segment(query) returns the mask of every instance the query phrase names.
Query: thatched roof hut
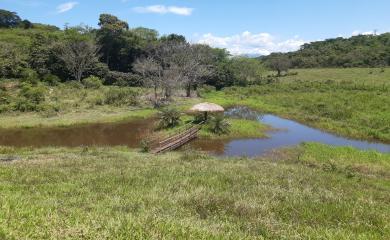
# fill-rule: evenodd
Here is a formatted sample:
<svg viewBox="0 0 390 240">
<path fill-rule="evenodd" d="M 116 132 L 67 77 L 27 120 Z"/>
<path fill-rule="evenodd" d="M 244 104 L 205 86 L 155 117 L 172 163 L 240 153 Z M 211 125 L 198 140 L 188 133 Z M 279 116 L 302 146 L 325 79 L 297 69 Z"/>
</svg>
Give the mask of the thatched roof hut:
<svg viewBox="0 0 390 240">
<path fill-rule="evenodd" d="M 212 103 L 205 102 L 203 103 L 197 104 L 193 106 L 190 110 L 190 111 L 195 112 L 203 112 L 205 117 L 205 120 L 207 120 L 207 113 L 212 112 L 224 112 L 224 108 L 222 106 Z"/>
</svg>

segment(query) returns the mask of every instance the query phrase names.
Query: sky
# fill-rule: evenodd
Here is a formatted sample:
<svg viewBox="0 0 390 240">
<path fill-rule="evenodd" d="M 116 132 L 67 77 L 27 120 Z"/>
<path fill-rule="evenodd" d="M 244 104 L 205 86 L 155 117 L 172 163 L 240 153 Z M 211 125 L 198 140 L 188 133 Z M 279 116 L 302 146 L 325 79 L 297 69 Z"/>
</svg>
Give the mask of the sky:
<svg viewBox="0 0 390 240">
<path fill-rule="evenodd" d="M 0 8 L 16 12 L 23 18 L 35 22 L 50 24 L 62 27 L 66 24 L 72 25 L 85 24 L 96 28 L 100 13 L 110 13 L 128 22 L 130 27 L 137 27 L 141 26 L 158 30 L 161 35 L 172 33 L 182 34 L 190 41 L 194 43 L 204 43 L 217 47 L 225 48 L 235 55 L 249 54 L 258 55 L 266 55 L 272 52 L 284 52 L 297 50 L 303 43 L 337 37 L 349 37 L 353 35 L 390 32 L 390 0 L 228 0 L 0 0 Z"/>
</svg>

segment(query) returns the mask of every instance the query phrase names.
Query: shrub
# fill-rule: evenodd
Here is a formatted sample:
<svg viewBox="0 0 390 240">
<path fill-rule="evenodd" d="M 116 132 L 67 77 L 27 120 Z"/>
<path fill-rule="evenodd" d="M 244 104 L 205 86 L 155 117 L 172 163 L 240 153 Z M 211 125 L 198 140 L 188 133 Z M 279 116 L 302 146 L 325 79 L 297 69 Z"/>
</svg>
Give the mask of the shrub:
<svg viewBox="0 0 390 240">
<path fill-rule="evenodd" d="M 2 113 L 7 112 L 11 110 L 9 106 L 10 105 L 1 105 L 0 103 L 0 113 Z"/>
<path fill-rule="evenodd" d="M 82 89 L 84 87 L 80 82 L 76 81 L 69 81 L 65 83 L 67 84 L 67 85 L 72 88 L 78 89 Z"/>
<path fill-rule="evenodd" d="M 23 71 L 21 73 L 22 81 L 28 83 L 35 85 L 38 84 L 39 80 L 39 76 L 37 72 L 34 70 L 30 69 L 26 68 L 28 69 L 23 69 Z"/>
<path fill-rule="evenodd" d="M 228 134 L 230 131 L 230 127 L 231 127 L 230 123 L 226 120 L 225 119 L 223 115 L 219 115 L 212 117 L 209 121 L 209 129 L 214 133 L 220 135 L 224 134 Z"/>
<path fill-rule="evenodd" d="M 165 108 L 161 110 L 160 109 L 159 118 L 159 128 L 170 128 L 179 125 L 180 121 L 180 113 L 177 109 L 171 108 Z"/>
<path fill-rule="evenodd" d="M 107 104 L 119 106 L 126 105 L 137 105 L 138 103 L 138 99 L 139 93 L 136 91 L 132 89 L 128 88 L 122 88 L 112 87 L 114 88 L 110 88 L 108 92 L 106 92 L 105 97 L 105 103 Z"/>
<path fill-rule="evenodd" d="M 22 111 L 22 112 L 31 111 L 38 111 L 42 109 L 43 108 L 39 105 L 45 100 L 45 90 L 44 88 L 40 86 L 34 87 L 32 85 L 28 84 L 23 84 L 17 100 L 16 101 L 14 106 L 15 110 Z"/>
<path fill-rule="evenodd" d="M 4 104 L 8 104 L 9 102 L 9 97 L 10 97 L 7 93 L 7 92 L 1 89 L 0 90 L 0 105 Z"/>
<path fill-rule="evenodd" d="M 137 74 L 118 72 L 114 71 L 110 71 L 105 78 L 105 83 L 110 85 L 123 86 L 134 86 L 132 87 L 142 86 L 142 82 L 140 76 L 136 75 Z"/>
<path fill-rule="evenodd" d="M 20 97 L 23 97 L 30 101 L 30 102 L 34 104 L 38 104 L 42 103 L 45 99 L 45 90 L 44 88 L 40 86 L 34 87 L 29 84 L 24 84 L 19 94 Z"/>
<path fill-rule="evenodd" d="M 206 94 L 216 91 L 216 88 L 213 86 L 207 85 L 203 85 L 202 87 L 197 89 L 197 95 L 198 97 L 202 97 L 205 93 Z"/>
<path fill-rule="evenodd" d="M 141 152 L 146 153 L 150 151 L 150 145 L 149 141 L 148 141 L 144 139 L 140 142 L 140 144 Z"/>
<path fill-rule="evenodd" d="M 51 74 L 47 73 L 49 74 L 45 74 L 42 78 L 42 81 L 46 83 L 47 85 L 52 86 L 57 86 L 60 82 L 60 78 L 58 76 Z"/>
<path fill-rule="evenodd" d="M 99 78 L 95 76 L 90 76 L 90 77 L 83 79 L 82 82 L 85 88 L 90 89 L 99 89 L 103 84 L 102 85 L 102 80 Z"/>
</svg>

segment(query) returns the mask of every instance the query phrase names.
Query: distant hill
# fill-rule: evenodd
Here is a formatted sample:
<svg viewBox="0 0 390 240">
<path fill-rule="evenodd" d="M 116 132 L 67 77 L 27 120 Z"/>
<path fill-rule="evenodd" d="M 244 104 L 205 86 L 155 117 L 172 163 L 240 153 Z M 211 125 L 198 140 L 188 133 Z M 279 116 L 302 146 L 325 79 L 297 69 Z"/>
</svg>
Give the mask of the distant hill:
<svg viewBox="0 0 390 240">
<path fill-rule="evenodd" d="M 293 68 L 335 67 L 377 67 L 390 66 L 390 33 L 386 33 L 379 35 L 360 35 L 347 38 L 338 38 L 304 44 L 300 50 L 283 54 L 281 54 L 290 59 Z M 266 61 L 279 53 L 275 53 L 268 56 L 260 57 L 259 59 Z"/>
</svg>

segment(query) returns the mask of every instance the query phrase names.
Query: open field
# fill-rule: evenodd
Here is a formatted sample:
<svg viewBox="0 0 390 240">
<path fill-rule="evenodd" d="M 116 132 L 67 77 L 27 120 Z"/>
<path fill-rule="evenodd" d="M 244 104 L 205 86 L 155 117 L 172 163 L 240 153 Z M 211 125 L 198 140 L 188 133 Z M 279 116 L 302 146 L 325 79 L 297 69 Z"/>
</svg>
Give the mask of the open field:
<svg viewBox="0 0 390 240">
<path fill-rule="evenodd" d="M 197 152 L 171 153 L 159 156 L 138 153 L 125 148 L 27 149 L 0 148 L 0 154 L 0 238 L 5 239 L 103 239 L 107 238 L 122 239 L 143 239 L 148 238 L 175 239 L 299 239 L 385 239 L 390 233 L 389 203 L 390 199 L 389 154 L 359 151 L 349 148 L 333 148 L 318 144 L 306 144 L 294 149 L 284 150 L 262 158 L 254 159 L 217 159 Z"/>
<path fill-rule="evenodd" d="M 324 68 L 320 69 L 292 69 L 289 71 L 298 73 L 298 75 L 293 75 L 287 76 L 282 80 L 287 81 L 317 81 L 322 82 L 326 81 L 345 82 L 349 82 L 354 83 L 360 85 L 369 85 L 384 86 L 390 87 L 390 68 Z"/>
<path fill-rule="evenodd" d="M 294 119 L 309 125 L 338 134 L 351 137 L 390 142 L 390 80 L 387 76 L 390 69 L 385 69 L 385 73 L 378 69 L 371 69 L 382 77 L 371 78 L 372 74 L 366 69 L 314 69 L 310 70 L 297 70 L 299 75 L 280 78 L 280 82 L 271 84 L 247 87 L 231 87 L 219 92 L 210 91 L 203 93 L 203 97 L 208 101 L 219 103 L 225 106 L 244 105 L 251 107 L 260 111 L 273 113 L 283 117 Z M 333 80 L 335 77 L 350 76 L 343 79 Z M 359 78 L 350 77 L 360 75 Z M 317 79 L 318 74 L 323 76 Z"/>
</svg>

